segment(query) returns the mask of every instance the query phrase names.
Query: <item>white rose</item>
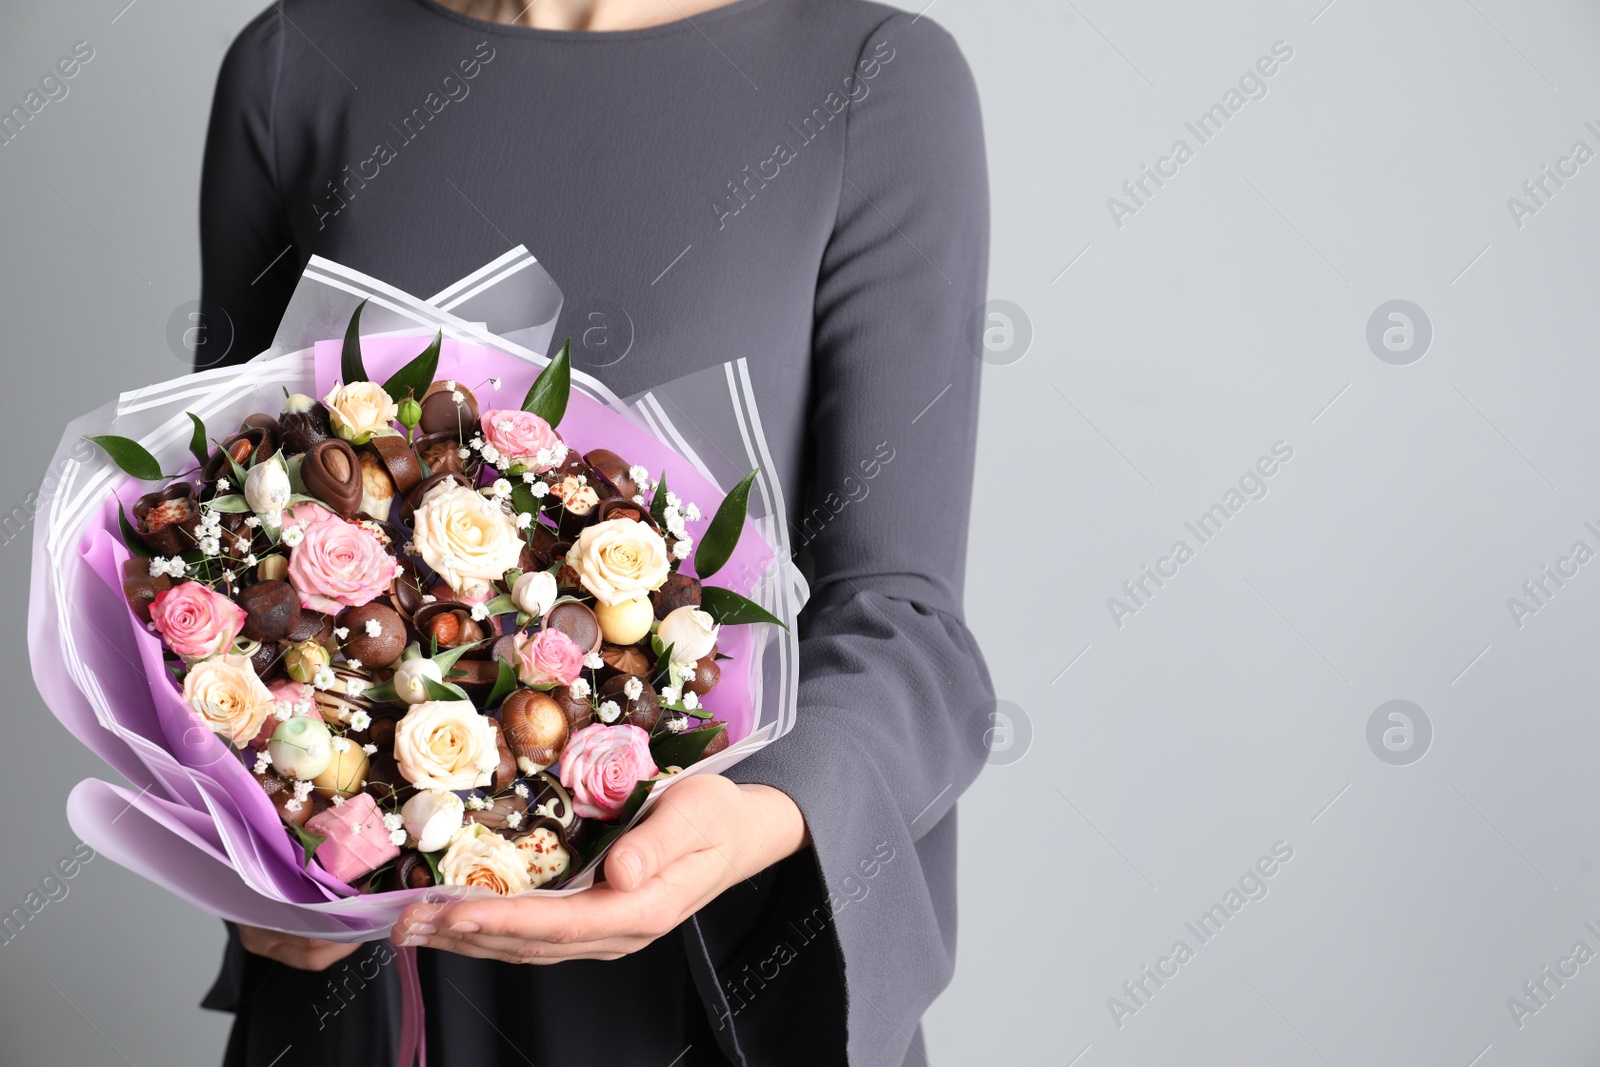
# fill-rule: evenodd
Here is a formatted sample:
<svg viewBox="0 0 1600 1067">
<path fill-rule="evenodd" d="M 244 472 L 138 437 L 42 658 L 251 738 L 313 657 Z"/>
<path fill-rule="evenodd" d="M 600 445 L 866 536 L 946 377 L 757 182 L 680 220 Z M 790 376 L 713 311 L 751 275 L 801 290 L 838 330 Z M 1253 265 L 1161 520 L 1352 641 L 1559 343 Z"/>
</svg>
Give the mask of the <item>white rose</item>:
<svg viewBox="0 0 1600 1067">
<path fill-rule="evenodd" d="M 357 382 L 344 385 L 336 385 L 323 400 L 328 409 L 331 423 L 338 436 L 353 443 L 364 444 L 373 434 L 386 435 L 394 433 L 391 423 L 398 418 L 398 407 L 381 385 L 371 382 Z"/>
<path fill-rule="evenodd" d="M 446 885 L 478 886 L 490 889 L 502 895 L 511 895 L 531 888 L 528 867 L 521 850 L 504 837 L 478 823 L 469 823 L 457 832 L 439 862 L 439 869 Z"/>
<path fill-rule="evenodd" d="M 461 596 L 481 596 L 490 591 L 490 583 L 503 577 L 504 573 L 518 564 L 523 544 L 512 517 L 474 490 L 453 481 L 443 482 L 431 489 L 416 510 L 413 520 L 415 546 L 420 557 Z"/>
<path fill-rule="evenodd" d="M 434 660 L 424 657 L 418 657 L 403 661 L 393 675 L 393 683 L 397 696 L 407 704 L 412 705 L 423 703 L 431 699 L 425 679 L 443 682 L 443 670 Z"/>
<path fill-rule="evenodd" d="M 659 588 L 665 581 L 669 572 L 668 554 L 663 539 L 646 524 L 623 518 L 598 523 L 583 529 L 566 558 L 577 570 L 582 585 L 603 604 L 614 606 L 643 596 Z"/>
<path fill-rule="evenodd" d="M 404 804 L 401 811 L 405 829 L 417 843 L 416 847 L 422 852 L 433 852 L 445 848 L 463 823 L 465 810 L 464 801 L 454 793 L 443 790 L 429 789 L 417 793 Z"/>
<path fill-rule="evenodd" d="M 511 596 L 518 609 L 532 616 L 542 616 L 549 610 L 557 596 L 557 583 L 555 577 L 547 571 L 529 571 L 519 577 L 513 587 Z"/>
<path fill-rule="evenodd" d="M 712 652 L 720 628 L 708 613 L 694 607 L 684 606 L 671 611 L 659 625 L 658 635 L 663 644 L 672 646 L 672 659 L 681 665 L 694 663 Z"/>
<path fill-rule="evenodd" d="M 190 668 L 183 685 L 183 699 L 211 730 L 229 739 L 237 746 L 243 746 L 259 734 L 273 708 L 274 696 L 259 679 L 249 658 L 241 655 L 225 654 L 202 660 Z"/>
<path fill-rule="evenodd" d="M 479 714 L 471 701 L 429 701 L 413 705 L 394 730 L 394 754 L 400 771 L 407 781 L 420 789 L 459 790 L 488 785 L 499 760 L 494 727 L 489 719 Z"/>
<path fill-rule="evenodd" d="M 286 508 L 292 491 L 287 471 L 278 459 L 274 458 L 251 468 L 246 477 L 243 492 L 247 504 L 255 514 L 262 516 L 277 516 Z"/>
</svg>

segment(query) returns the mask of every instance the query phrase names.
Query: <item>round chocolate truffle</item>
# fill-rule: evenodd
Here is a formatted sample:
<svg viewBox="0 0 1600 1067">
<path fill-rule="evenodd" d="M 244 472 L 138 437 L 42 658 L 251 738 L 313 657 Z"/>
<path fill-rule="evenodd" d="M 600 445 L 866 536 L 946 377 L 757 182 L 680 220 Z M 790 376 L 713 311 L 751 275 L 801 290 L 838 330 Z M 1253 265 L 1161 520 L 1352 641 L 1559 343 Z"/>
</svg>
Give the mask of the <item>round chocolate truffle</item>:
<svg viewBox="0 0 1600 1067">
<path fill-rule="evenodd" d="M 398 661 L 405 650 L 407 639 L 405 623 L 397 611 L 384 604 L 375 602 L 348 609 L 338 617 L 339 626 L 349 631 L 343 642 L 342 651 L 348 659 L 358 660 L 365 666 L 377 668 L 389 667 Z"/>
<path fill-rule="evenodd" d="M 237 597 L 237 603 L 245 611 L 246 617 L 241 632 L 246 638 L 264 642 L 276 642 L 285 638 L 293 631 L 299 622 L 302 609 L 298 593 L 287 581 L 267 580 L 257 582 L 244 589 Z"/>
</svg>

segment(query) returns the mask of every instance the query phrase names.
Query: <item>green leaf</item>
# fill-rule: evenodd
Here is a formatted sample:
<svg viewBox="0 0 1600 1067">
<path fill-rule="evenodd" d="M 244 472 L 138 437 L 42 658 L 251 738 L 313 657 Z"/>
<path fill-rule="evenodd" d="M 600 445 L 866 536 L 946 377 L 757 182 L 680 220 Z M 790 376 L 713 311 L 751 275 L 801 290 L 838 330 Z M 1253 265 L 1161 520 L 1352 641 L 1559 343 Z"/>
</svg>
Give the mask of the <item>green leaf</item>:
<svg viewBox="0 0 1600 1067">
<path fill-rule="evenodd" d="M 417 357 L 405 365 L 385 382 L 383 388 L 393 401 L 398 402 L 406 397 L 408 393 L 419 400 L 433 381 L 439 359 L 442 342 L 442 331 L 440 331 L 430 345 Z"/>
<path fill-rule="evenodd" d="M 739 625 L 757 623 L 769 623 L 787 630 L 787 626 L 763 607 L 735 592 L 718 587 L 701 586 L 701 609 L 711 616 L 718 624 Z"/>
<path fill-rule="evenodd" d="M 698 543 L 694 555 L 693 563 L 696 575 L 703 581 L 711 576 L 725 564 L 737 545 L 743 529 L 751 486 L 759 468 L 747 475 L 727 494 Z"/>
<path fill-rule="evenodd" d="M 208 504 L 212 509 L 223 513 L 236 514 L 247 513 L 253 511 L 242 494 L 229 494 L 211 499 Z"/>
<path fill-rule="evenodd" d="M 514 510 L 519 513 L 525 513 L 537 517 L 540 510 L 539 500 L 534 497 L 530 485 L 522 482 L 518 482 L 513 486 L 512 495 L 512 502 Z"/>
<path fill-rule="evenodd" d="M 712 740 L 724 731 L 724 725 L 719 723 L 711 728 L 701 728 L 677 734 L 662 734 L 650 742 L 652 757 L 659 768 L 672 766 L 686 768 L 702 758 L 705 750 Z"/>
<path fill-rule="evenodd" d="M 492 617 L 510 613 L 518 609 L 510 595 L 502 594 L 484 603 L 486 608 Z"/>
<path fill-rule="evenodd" d="M 638 781 L 614 824 L 600 824 L 600 830 L 586 846 L 586 865 L 594 859 L 601 857 L 614 841 L 624 833 L 658 779 L 645 779 Z"/>
<path fill-rule="evenodd" d="M 664 514 L 667 497 L 667 479 L 665 470 L 663 469 L 657 486 L 652 497 L 650 508 L 650 514 L 659 529 L 665 529 L 665 519 Z"/>
<path fill-rule="evenodd" d="M 437 701 L 470 701 L 468 695 L 458 686 L 453 683 L 445 682 L 441 683 L 425 676 L 423 680 L 430 700 Z"/>
<path fill-rule="evenodd" d="M 440 667 L 442 672 L 448 674 L 458 661 L 468 652 L 482 645 L 485 641 L 479 641 L 456 646 L 442 652 L 438 652 L 430 658 Z"/>
<path fill-rule="evenodd" d="M 201 419 L 191 412 L 186 412 L 193 425 L 193 431 L 189 447 L 192 455 L 203 468 L 208 462 L 210 457 L 205 428 Z"/>
<path fill-rule="evenodd" d="M 142 445 L 128 438 L 112 435 L 87 436 L 86 439 L 100 446 L 124 472 L 137 479 L 144 481 L 159 481 L 166 477 L 161 471 L 159 463 Z"/>
<path fill-rule="evenodd" d="M 365 299 L 355 308 L 348 325 L 343 344 L 341 364 L 341 369 L 344 385 L 369 380 L 362 359 L 359 333 L 361 313 L 367 303 Z"/>
<path fill-rule="evenodd" d="M 151 558 L 154 554 L 145 541 L 137 532 L 128 519 L 119 500 L 119 529 L 125 545 L 132 555 L 142 558 Z"/>
<path fill-rule="evenodd" d="M 361 696 L 375 703 L 396 704 L 401 702 L 391 679 L 373 685 L 362 691 Z"/>
<path fill-rule="evenodd" d="M 291 823 L 285 823 L 298 840 L 303 850 L 303 867 L 308 867 L 317 849 L 326 839 L 326 835 L 319 835 L 306 830 L 302 827 Z"/>
<path fill-rule="evenodd" d="M 496 707 L 512 692 L 517 688 L 517 677 L 515 671 L 508 662 L 502 659 L 499 663 L 499 673 L 496 682 L 485 703 L 486 707 Z"/>
<path fill-rule="evenodd" d="M 670 678 L 671 655 L 674 645 L 668 644 L 662 647 L 658 655 L 655 670 L 657 674 L 667 674 Z M 659 638 L 654 638 L 652 644 L 659 644 Z"/>
<path fill-rule="evenodd" d="M 442 853 L 437 854 L 433 853 L 424 852 L 419 853 L 428 865 L 432 874 L 435 886 L 444 885 L 444 880 L 438 865 L 438 855 L 442 855 Z"/>
<path fill-rule="evenodd" d="M 570 337 L 564 343 L 556 355 L 534 380 L 521 408 L 544 419 L 552 428 L 558 425 L 565 413 L 570 395 Z"/>
</svg>

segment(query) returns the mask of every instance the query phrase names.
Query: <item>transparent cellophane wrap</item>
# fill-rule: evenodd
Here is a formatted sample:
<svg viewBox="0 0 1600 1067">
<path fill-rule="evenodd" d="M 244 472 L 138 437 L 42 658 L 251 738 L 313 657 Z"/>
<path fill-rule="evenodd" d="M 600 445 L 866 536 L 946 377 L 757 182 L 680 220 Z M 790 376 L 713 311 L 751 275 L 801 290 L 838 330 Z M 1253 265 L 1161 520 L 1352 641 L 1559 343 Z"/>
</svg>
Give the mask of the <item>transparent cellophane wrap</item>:
<svg viewBox="0 0 1600 1067">
<path fill-rule="evenodd" d="M 454 377 L 476 389 L 483 407 L 516 405 L 546 361 L 561 303 L 560 291 L 531 254 L 519 247 L 429 299 L 419 299 L 339 265 L 314 257 L 306 268 L 271 348 L 247 363 L 192 374 L 125 394 L 67 426 L 39 494 L 30 590 L 29 643 L 36 684 L 57 719 L 132 785 L 87 779 L 72 789 L 67 808 L 73 830 L 95 850 L 210 912 L 237 922 L 331 940 L 365 940 L 385 935 L 405 906 L 417 900 L 460 899 L 488 892 L 459 886 L 361 895 L 305 859 L 241 758 L 185 708 L 156 638 L 134 617 L 120 590 L 121 565 L 128 554 L 118 534 L 117 510 L 158 486 L 128 478 L 83 436 L 113 434 L 139 440 L 171 474 L 192 468 L 190 411 L 219 439 L 254 411 L 280 411 L 285 394 L 324 395 L 339 373 L 338 339 L 362 299 L 363 351 L 369 373 L 380 382 L 442 331 L 444 339 L 437 379 Z M 664 791 L 688 775 L 719 772 L 785 734 L 794 723 L 799 660 L 794 622 L 807 594 L 803 579 L 792 564 L 783 505 L 743 359 L 716 365 L 625 400 L 575 368 L 571 400 L 559 430 L 580 452 L 603 446 L 666 477 L 669 487 L 710 515 L 730 487 L 758 468 L 740 547 L 713 582 L 742 593 L 788 624 L 788 631 L 766 623 L 722 628 L 723 676 L 705 705 L 728 726 L 731 746 L 657 785 L 635 818 L 643 817 Z M 580 874 L 560 890 L 529 890 L 533 895 L 566 895 L 591 886 L 601 856 L 591 856 Z M 502 378 L 500 392 L 476 383 Z"/>
</svg>

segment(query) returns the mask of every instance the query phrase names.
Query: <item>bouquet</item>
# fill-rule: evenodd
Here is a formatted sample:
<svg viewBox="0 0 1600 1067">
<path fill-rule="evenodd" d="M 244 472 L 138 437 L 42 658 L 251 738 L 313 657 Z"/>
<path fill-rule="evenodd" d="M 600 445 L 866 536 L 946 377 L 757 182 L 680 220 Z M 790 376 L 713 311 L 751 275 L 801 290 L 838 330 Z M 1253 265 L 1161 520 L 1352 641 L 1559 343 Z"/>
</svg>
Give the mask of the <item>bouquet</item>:
<svg viewBox="0 0 1600 1067">
<path fill-rule="evenodd" d="M 723 364 L 625 401 L 572 367 L 567 345 L 545 360 L 560 293 L 523 248 L 425 301 L 318 258 L 308 265 L 271 349 L 250 362 L 138 391 L 70 426 L 43 492 L 30 603 L 30 645 L 38 687 L 60 720 L 138 788 L 83 781 L 68 800 L 72 826 L 96 850 L 232 920 L 340 941 L 381 937 L 412 900 L 580 891 L 592 883 L 607 846 L 683 776 L 721 769 L 782 735 L 793 721 L 797 649 L 792 629 L 806 592 L 789 556 L 781 503 L 742 362 Z"/>
</svg>

